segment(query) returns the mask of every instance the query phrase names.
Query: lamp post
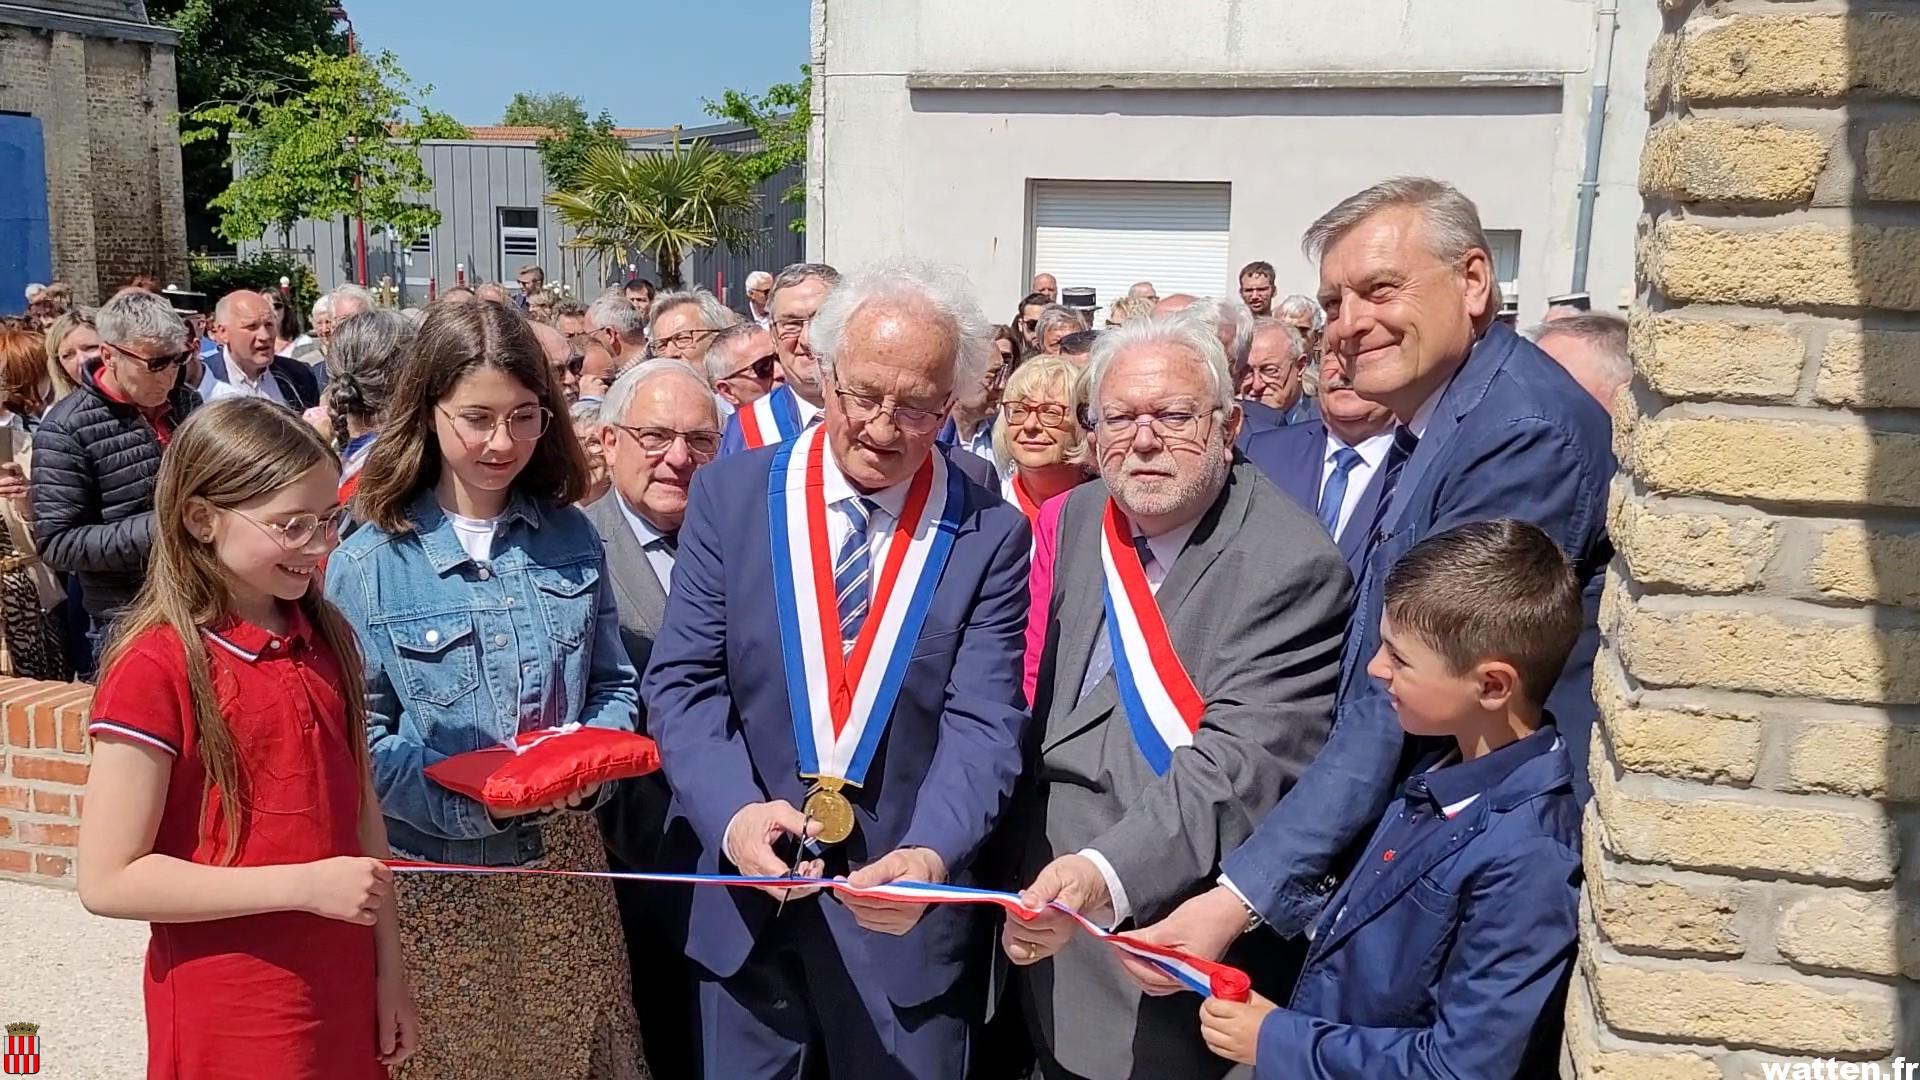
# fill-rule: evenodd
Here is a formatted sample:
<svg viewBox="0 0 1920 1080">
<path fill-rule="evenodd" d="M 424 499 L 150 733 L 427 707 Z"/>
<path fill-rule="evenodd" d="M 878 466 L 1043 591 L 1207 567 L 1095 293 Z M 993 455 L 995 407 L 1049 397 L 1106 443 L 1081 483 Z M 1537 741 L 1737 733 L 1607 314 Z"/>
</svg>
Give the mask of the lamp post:
<svg viewBox="0 0 1920 1080">
<path fill-rule="evenodd" d="M 356 169 L 355 184 L 356 200 L 355 235 L 356 283 L 364 286 L 367 282 L 367 257 L 364 215 L 360 194 L 362 177 Z M 347 28 L 347 48 L 349 57 L 357 54 L 357 38 L 351 18 L 344 6 L 335 5 L 328 8 L 327 13 L 336 20 L 345 24 Z"/>
</svg>

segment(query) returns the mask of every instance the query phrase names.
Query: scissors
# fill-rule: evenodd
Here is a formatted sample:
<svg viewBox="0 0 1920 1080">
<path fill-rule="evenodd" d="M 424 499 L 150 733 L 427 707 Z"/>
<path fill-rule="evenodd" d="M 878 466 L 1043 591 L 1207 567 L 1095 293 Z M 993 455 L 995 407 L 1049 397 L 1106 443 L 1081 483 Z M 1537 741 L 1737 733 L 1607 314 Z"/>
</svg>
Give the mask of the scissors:
<svg viewBox="0 0 1920 1080">
<path fill-rule="evenodd" d="M 810 857 L 820 857 L 824 850 L 815 839 L 807 835 L 808 828 L 814 821 L 810 815 L 804 817 L 802 829 L 795 847 L 795 855 L 792 863 L 784 876 L 789 878 L 797 876 L 799 867 L 802 861 Z M 782 893 L 776 909 L 776 919 L 783 912 L 789 890 Z"/>
</svg>

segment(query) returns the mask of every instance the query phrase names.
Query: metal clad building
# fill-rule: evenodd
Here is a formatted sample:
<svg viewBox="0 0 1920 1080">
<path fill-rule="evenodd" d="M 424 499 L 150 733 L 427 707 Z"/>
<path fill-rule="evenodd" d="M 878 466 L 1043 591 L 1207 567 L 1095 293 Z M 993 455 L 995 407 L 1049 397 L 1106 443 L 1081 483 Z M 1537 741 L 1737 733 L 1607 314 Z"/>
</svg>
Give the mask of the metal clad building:
<svg viewBox="0 0 1920 1080">
<path fill-rule="evenodd" d="M 545 268 L 550 285 L 565 285 L 576 298 L 589 299 L 607 284 L 635 276 L 659 279 L 652 261 L 634 256 L 619 266 L 603 266 L 592 254 L 564 246 L 572 234 L 545 201 L 550 191 L 536 144 L 539 130 L 478 126 L 469 140 L 423 140 L 419 151 L 433 187 L 427 199 L 441 214 L 441 223 L 404 251 L 396 239 L 368 227 L 367 271 L 370 284 L 390 275 L 405 304 L 425 304 L 430 290 L 443 293 L 463 277 L 468 286 L 495 280 L 514 288 L 518 267 L 533 262 Z M 804 178 L 804 169 L 795 166 L 761 184 L 760 235 L 751 250 L 736 253 L 724 248 L 692 254 L 682 267 L 686 284 L 716 288 L 716 274 L 733 307 L 745 309 L 744 276 L 753 269 L 775 270 L 801 258 L 805 240 L 789 226 L 804 214 L 804 205 L 779 203 L 779 194 Z M 287 246 L 309 260 L 322 291 L 355 279 L 354 218 L 344 216 L 331 220 L 306 219 L 297 223 Z M 729 124 L 682 130 L 680 139 L 705 138 L 722 149 L 749 153 L 760 144 L 751 129 Z M 669 146 L 674 133 L 618 129 L 634 148 Z M 277 236 L 240 245 L 242 256 L 282 247 Z"/>
</svg>

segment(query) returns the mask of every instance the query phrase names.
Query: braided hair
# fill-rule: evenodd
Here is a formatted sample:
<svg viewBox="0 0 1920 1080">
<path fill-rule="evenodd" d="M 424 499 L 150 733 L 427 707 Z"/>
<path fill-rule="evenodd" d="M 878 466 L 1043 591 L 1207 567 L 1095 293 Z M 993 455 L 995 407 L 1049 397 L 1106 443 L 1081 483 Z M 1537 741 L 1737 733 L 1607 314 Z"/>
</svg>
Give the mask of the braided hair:
<svg viewBox="0 0 1920 1080">
<path fill-rule="evenodd" d="M 329 380 L 324 398 L 335 448 L 343 452 L 350 439 L 350 417 L 369 425 L 377 424 L 385 411 L 400 366 L 409 361 L 416 328 L 410 318 L 390 308 L 374 307 L 336 323 L 326 364 Z"/>
</svg>

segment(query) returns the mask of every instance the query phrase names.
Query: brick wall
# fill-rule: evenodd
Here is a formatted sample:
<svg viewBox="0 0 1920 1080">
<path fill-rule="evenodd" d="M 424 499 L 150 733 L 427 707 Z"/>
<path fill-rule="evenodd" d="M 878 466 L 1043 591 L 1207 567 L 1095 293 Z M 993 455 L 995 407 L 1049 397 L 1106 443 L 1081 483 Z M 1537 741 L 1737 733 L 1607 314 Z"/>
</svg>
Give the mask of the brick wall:
<svg viewBox="0 0 1920 1080">
<path fill-rule="evenodd" d="M 86 726 L 93 688 L 82 684 L 0 678 L 0 878 L 17 878 L 72 886 L 79 813 L 88 769 Z"/>
<path fill-rule="evenodd" d="M 1603 725 L 1595 740 L 1581 967 L 1567 1009 L 1571 1074 L 1587 1079 L 1714 1080 L 1762 1075 L 1763 1063 L 1831 1056 L 1864 1061 L 1920 1057 L 1920 915 L 1913 804 L 1920 799 L 1920 384 L 1920 5 L 1865 5 L 1661 0 L 1667 24 L 1651 58 L 1647 98 L 1655 116 L 1643 156 L 1638 302 L 1631 325 L 1637 384 L 1615 421 L 1619 476 L 1610 519 L 1619 553 L 1601 617 L 1608 644 L 1595 675 Z"/>
<path fill-rule="evenodd" d="M 187 282 L 186 250 L 173 49 L 167 46 L 0 25 L 0 109 L 28 113 L 42 121 L 54 276 L 74 286 L 77 300 L 99 303 L 137 272 L 152 272 L 164 282 Z"/>
</svg>

